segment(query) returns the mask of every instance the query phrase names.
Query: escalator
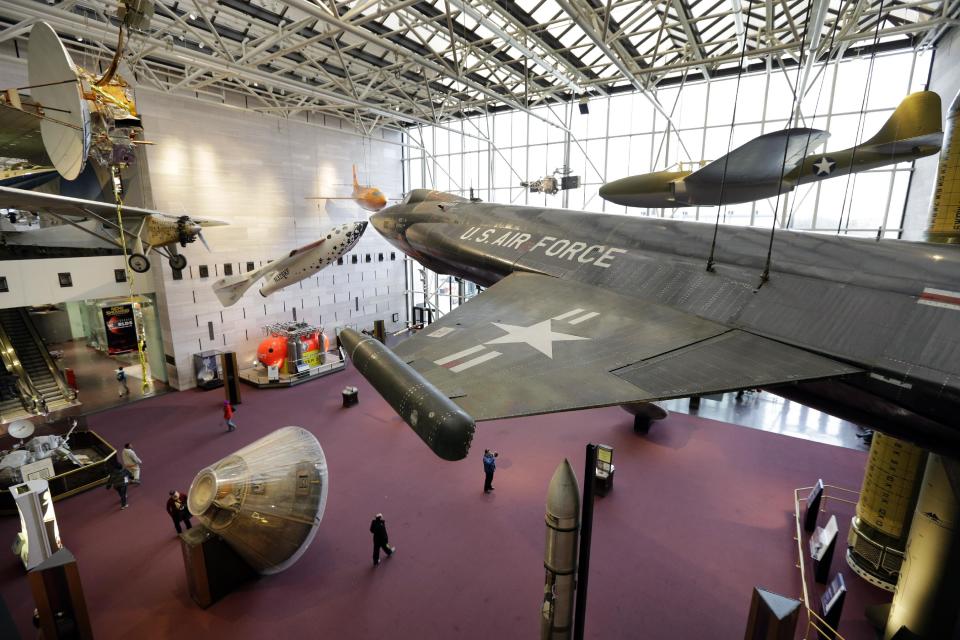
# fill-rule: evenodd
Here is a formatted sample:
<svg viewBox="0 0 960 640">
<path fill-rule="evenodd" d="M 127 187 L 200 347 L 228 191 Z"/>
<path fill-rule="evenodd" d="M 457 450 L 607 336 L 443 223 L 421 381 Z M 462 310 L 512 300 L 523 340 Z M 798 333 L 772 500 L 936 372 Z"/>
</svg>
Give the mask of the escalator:
<svg viewBox="0 0 960 640">
<path fill-rule="evenodd" d="M 0 350 L 4 351 L 3 364 L 7 372 L 18 377 L 19 399 L 24 411 L 31 413 L 42 413 L 58 410 L 74 404 L 73 396 L 26 312 L 23 308 L 8 308 L 0 310 Z M 5 422 L 15 417 L 11 414 L 17 412 L 13 399 L 8 399 L 0 407 L 9 404 L 10 414 L 0 408 L 0 415 Z"/>
</svg>

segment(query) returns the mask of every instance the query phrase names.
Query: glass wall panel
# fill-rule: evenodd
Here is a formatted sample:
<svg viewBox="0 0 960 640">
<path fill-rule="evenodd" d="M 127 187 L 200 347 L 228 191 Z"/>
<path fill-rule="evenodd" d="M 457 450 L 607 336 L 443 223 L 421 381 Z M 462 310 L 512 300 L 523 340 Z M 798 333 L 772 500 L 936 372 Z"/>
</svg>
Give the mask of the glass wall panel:
<svg viewBox="0 0 960 640">
<path fill-rule="evenodd" d="M 699 168 L 701 161 L 714 161 L 757 136 L 789 127 L 798 69 L 780 70 L 773 64 L 773 72 L 746 75 L 731 77 L 662 88 L 654 94 L 628 93 L 589 98 L 587 115 L 579 113 L 578 102 L 534 108 L 536 114 L 551 121 L 564 118 L 573 138 L 568 142 L 565 132 L 523 112 L 504 112 L 444 125 L 469 135 L 428 127 L 409 128 L 404 158 L 405 189 L 427 187 L 466 193 L 472 185 L 478 197 L 504 203 L 573 208 L 610 213 L 714 222 L 717 218 L 718 207 L 662 209 L 629 208 L 604 202 L 597 194 L 603 182 L 654 171 Z M 907 93 L 924 89 L 933 54 L 926 51 L 884 54 L 873 59 L 872 82 L 866 82 L 871 69 L 871 58 L 854 59 L 811 68 L 798 125 L 827 130 L 832 134 L 826 145 L 810 153 L 827 155 L 871 138 Z M 720 207 L 721 223 L 770 227 L 776 218 L 778 226 L 829 233 L 846 233 L 874 237 L 881 227 L 886 238 L 899 234 L 912 164 L 904 163 L 851 177 L 839 177 L 804 186 L 782 197 Z M 458 283 L 434 275 L 411 278 L 412 300 L 450 308 L 459 301 L 447 292 Z M 540 179 L 562 166 L 567 155 L 573 174 L 581 177 L 581 188 L 552 196 L 529 192 L 519 182 Z M 654 96 L 673 123 L 652 106 Z"/>
</svg>

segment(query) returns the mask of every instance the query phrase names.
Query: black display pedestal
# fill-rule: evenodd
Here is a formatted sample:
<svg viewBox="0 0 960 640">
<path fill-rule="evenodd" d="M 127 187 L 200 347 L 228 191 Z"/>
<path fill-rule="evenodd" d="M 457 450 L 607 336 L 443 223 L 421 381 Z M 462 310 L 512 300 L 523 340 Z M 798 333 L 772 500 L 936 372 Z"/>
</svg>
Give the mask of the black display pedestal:
<svg viewBox="0 0 960 640">
<path fill-rule="evenodd" d="M 347 387 L 342 391 L 343 407 L 347 408 L 358 404 L 358 389 L 355 387 Z"/>
<path fill-rule="evenodd" d="M 93 635 L 76 561 L 70 550 L 62 548 L 28 572 L 28 578 L 38 613 L 42 635 L 47 640 L 69 639 L 74 640 L 92 640 Z"/>
<path fill-rule="evenodd" d="M 820 601 L 820 614 L 824 621 L 829 625 L 831 629 L 837 630 L 840 623 L 846 593 L 846 589 L 842 574 L 838 573 L 822 595 Z M 826 630 L 818 631 L 819 640 L 836 640 L 837 635 Z"/>
<path fill-rule="evenodd" d="M 811 533 L 815 530 L 819 511 L 822 500 L 824 487 L 822 479 L 818 479 L 807 498 L 806 503 L 806 511 L 804 517 L 804 529 L 807 533 Z"/>
<path fill-rule="evenodd" d="M 633 428 L 635 433 L 640 434 L 647 434 L 651 427 L 653 421 L 648 415 L 634 415 L 634 424 Z"/>
<path fill-rule="evenodd" d="M 256 572 L 223 540 L 202 525 L 197 525 L 180 535 L 180 537 L 190 596 L 200 607 L 207 608 L 232 591 L 242 583 L 256 576 Z"/>
<path fill-rule="evenodd" d="M 818 560 L 815 556 L 813 560 L 815 581 L 820 584 L 826 584 L 829 578 L 830 570 L 834 553 L 836 546 L 836 535 L 827 546 L 822 556 Z"/>
</svg>

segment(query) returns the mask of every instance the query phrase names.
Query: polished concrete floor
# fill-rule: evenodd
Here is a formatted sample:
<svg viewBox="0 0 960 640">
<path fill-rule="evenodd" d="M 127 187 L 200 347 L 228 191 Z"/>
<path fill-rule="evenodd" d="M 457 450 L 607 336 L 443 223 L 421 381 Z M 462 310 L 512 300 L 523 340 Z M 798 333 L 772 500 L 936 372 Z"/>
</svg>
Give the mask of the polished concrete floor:
<svg viewBox="0 0 960 640">
<path fill-rule="evenodd" d="M 150 388 L 144 391 L 141 384 L 140 369 L 136 353 L 111 356 L 87 346 L 82 339 L 68 342 L 51 345 L 51 351 L 62 351 L 61 367 L 74 369 L 79 393 L 78 398 L 82 404 L 67 411 L 64 415 L 87 414 L 125 405 L 135 401 L 165 393 L 171 390 L 166 384 L 159 380 L 154 379 Z M 123 366 L 128 378 L 127 385 L 130 394 L 121 396 L 116 378 L 117 368 Z"/>
<path fill-rule="evenodd" d="M 688 414 L 761 430 L 847 448 L 865 451 L 869 449 L 862 436 L 863 429 L 856 425 L 768 392 L 750 391 L 737 398 L 737 393 L 722 394 L 718 399 L 703 398 L 698 409 L 691 409 L 689 399 L 668 400 L 656 403 L 669 411 Z"/>
</svg>

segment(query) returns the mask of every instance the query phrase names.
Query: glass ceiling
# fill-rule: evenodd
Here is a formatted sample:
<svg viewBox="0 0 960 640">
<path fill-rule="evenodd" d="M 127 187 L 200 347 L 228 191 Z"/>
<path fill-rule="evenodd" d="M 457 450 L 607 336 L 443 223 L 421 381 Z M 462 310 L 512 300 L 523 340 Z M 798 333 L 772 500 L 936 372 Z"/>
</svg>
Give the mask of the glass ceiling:
<svg viewBox="0 0 960 640">
<path fill-rule="evenodd" d="M 140 81 L 164 90 L 243 94 L 251 108 L 288 113 L 310 111 L 344 116 L 365 128 L 434 124 L 481 112 L 531 108 L 547 102 L 637 90 L 650 92 L 686 81 L 735 75 L 743 68 L 790 68 L 810 61 L 869 55 L 874 50 L 932 47 L 955 20 L 959 3 L 945 5 L 943 0 L 908 2 L 889 0 L 371 0 L 316 2 L 312 0 L 158 0 L 150 29 L 131 38 L 128 59 Z M 116 41 L 116 0 L 0 0 L 0 23 L 9 28 L 34 19 L 48 20 L 79 55 L 102 59 L 110 56 Z"/>
</svg>

